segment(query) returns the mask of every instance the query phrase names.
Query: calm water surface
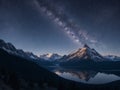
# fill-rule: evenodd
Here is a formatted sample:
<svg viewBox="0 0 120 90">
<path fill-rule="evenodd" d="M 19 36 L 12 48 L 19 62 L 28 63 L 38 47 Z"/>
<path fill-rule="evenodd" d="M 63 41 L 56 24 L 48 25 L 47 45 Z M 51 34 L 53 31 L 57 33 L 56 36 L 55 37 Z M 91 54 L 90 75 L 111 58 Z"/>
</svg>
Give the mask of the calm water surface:
<svg viewBox="0 0 120 90">
<path fill-rule="evenodd" d="M 85 70 L 77 70 L 63 69 L 53 69 L 55 70 L 51 70 L 56 74 L 59 75 L 59 76 L 64 78 L 67 79 L 79 82 L 93 84 L 103 84 L 118 80 L 120 80 L 120 71 L 111 70 L 107 71 L 99 71 Z"/>
</svg>

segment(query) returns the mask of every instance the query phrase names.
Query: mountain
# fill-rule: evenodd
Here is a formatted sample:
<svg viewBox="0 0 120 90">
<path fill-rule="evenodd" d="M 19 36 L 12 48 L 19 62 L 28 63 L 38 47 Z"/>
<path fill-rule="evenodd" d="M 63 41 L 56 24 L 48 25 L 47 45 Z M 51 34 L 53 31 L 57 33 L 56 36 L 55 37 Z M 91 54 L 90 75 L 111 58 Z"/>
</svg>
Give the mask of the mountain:
<svg viewBox="0 0 120 90">
<path fill-rule="evenodd" d="M 104 57 L 98 53 L 95 49 L 91 49 L 88 45 L 85 44 L 83 47 L 83 48 L 78 49 L 77 51 L 68 55 L 63 57 L 62 59 L 65 59 L 67 61 L 75 61 L 78 60 L 76 61 L 84 60 L 88 60 L 99 61 L 103 61 L 104 59 Z"/>
<path fill-rule="evenodd" d="M 106 55 L 108 56 L 104 56 L 104 58 L 110 61 L 120 61 L 120 57 L 113 55 Z"/>
<path fill-rule="evenodd" d="M 46 67 L 47 66 L 51 66 L 55 64 L 49 61 L 44 60 L 44 59 L 39 57 L 36 55 L 35 55 L 31 52 L 26 52 L 21 49 L 16 49 L 15 46 L 10 43 L 6 43 L 5 41 L 0 39 L 0 49 L 4 50 L 10 54 L 16 56 L 18 56 L 23 58 L 34 62 L 41 66 Z M 52 57 L 51 56 L 51 58 L 52 58 Z"/>
<path fill-rule="evenodd" d="M 86 69 L 90 70 L 88 69 L 97 70 L 112 70 L 110 69 L 115 70 L 119 70 L 120 68 L 119 63 L 120 65 L 120 60 L 116 60 L 116 62 L 114 59 L 114 61 L 108 58 L 106 58 L 98 53 L 95 49 L 90 48 L 88 45 L 84 45 L 83 48 L 78 49 L 77 51 L 68 55 L 64 56 L 59 60 L 56 61 L 58 61 L 57 64 L 62 67 L 72 69 L 70 68 L 79 69 Z"/>
<path fill-rule="evenodd" d="M 25 59 L 20 56 L 12 54 L 2 48 L 0 48 L 0 90 L 76 90 L 87 89 L 86 85 L 87 86 L 90 86 L 85 84 L 84 84 L 68 80 L 62 78 L 51 72 L 35 63 L 30 60 Z M 98 88 L 97 86 L 96 88 Z M 92 87 L 91 88 L 92 90 Z"/>
<path fill-rule="evenodd" d="M 14 46 L 4 42 L 5 41 L 0 41 L 0 90 L 89 90 L 87 89 L 96 90 L 107 89 L 104 87 L 109 87 L 109 90 L 112 90 L 114 85 L 115 89 L 120 87 L 115 87 L 120 85 L 120 81 L 114 82 L 109 84 L 105 84 L 103 88 L 103 85 L 90 85 L 76 82 L 64 79 L 51 72 L 44 68 L 34 62 L 30 60 L 27 59 L 29 58 L 24 58 L 20 55 L 19 54 L 17 50 Z M 23 54 L 23 51 L 21 51 L 21 54 Z M 29 56 L 31 56 L 31 53 L 29 53 Z M 119 65 L 120 65 L 120 63 L 116 63 Z M 113 85 L 112 86 L 112 87 L 109 86 Z"/>
<path fill-rule="evenodd" d="M 14 47 L 15 46 L 10 43 L 6 43 L 5 41 L 1 40 L 0 41 L 0 48 L 6 51 L 10 54 L 16 55 L 27 59 L 39 59 L 39 57 L 38 57 L 32 53 L 30 52 L 25 52 L 21 49 L 17 49 Z"/>
<path fill-rule="evenodd" d="M 58 59 L 62 58 L 62 56 L 57 54 L 53 54 L 49 53 L 50 54 L 46 54 L 40 55 L 40 58 L 43 59 L 50 61 L 54 61 Z"/>
<path fill-rule="evenodd" d="M 1 88 L 3 84 L 4 86 L 5 88 L 9 88 L 7 89 L 3 89 L 6 90 L 58 90 L 56 89 L 49 89 L 49 87 L 53 87 L 57 88 L 61 87 L 62 84 L 62 87 L 65 87 L 61 90 L 65 90 L 67 89 L 65 85 L 70 85 L 72 84 L 72 81 L 66 80 L 47 70 L 42 67 L 31 61 L 26 59 L 19 56 L 16 56 L 9 53 L 7 51 L 0 48 L 0 83 L 1 83 L 0 85 L 0 90 L 4 90 L 2 89 Z M 33 88 L 37 87 L 37 89 L 33 89 Z M 66 84 L 64 85 L 63 86 L 63 82 Z M 81 85 L 80 82 L 79 85 Z M 77 84 L 76 87 L 78 87 Z M 73 83 L 75 83 L 74 81 Z M 41 88 L 43 89 L 40 89 Z"/>
</svg>

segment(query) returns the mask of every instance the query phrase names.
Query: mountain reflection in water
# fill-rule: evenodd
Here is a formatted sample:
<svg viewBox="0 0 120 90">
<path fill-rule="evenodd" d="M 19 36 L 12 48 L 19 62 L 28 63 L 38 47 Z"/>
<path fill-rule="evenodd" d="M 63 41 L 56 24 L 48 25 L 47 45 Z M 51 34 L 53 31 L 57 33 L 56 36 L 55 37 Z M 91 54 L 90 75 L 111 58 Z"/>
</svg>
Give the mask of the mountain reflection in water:
<svg viewBox="0 0 120 90">
<path fill-rule="evenodd" d="M 62 77 L 67 79 L 79 82 L 93 84 L 103 84 L 118 80 L 120 80 L 120 71 L 103 71 L 99 72 L 101 71 L 97 72 L 99 71 L 85 70 L 72 70 L 64 69 L 66 70 L 63 69 L 61 70 L 54 70 L 53 72 Z"/>
</svg>

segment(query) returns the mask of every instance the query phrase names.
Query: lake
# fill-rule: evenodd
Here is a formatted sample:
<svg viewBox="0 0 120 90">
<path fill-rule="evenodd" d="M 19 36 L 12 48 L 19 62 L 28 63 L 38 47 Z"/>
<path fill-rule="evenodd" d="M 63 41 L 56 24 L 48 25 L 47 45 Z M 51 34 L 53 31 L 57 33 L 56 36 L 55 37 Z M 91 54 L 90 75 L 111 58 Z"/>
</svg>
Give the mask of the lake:
<svg viewBox="0 0 120 90">
<path fill-rule="evenodd" d="M 90 84 L 102 84 L 109 83 L 113 81 L 120 80 L 120 71 L 116 70 L 112 70 L 100 71 L 86 70 L 80 70 L 70 69 L 56 68 L 58 69 L 53 69 L 52 72 L 53 72 L 61 77 L 63 77 L 63 78 L 79 82 Z"/>
</svg>

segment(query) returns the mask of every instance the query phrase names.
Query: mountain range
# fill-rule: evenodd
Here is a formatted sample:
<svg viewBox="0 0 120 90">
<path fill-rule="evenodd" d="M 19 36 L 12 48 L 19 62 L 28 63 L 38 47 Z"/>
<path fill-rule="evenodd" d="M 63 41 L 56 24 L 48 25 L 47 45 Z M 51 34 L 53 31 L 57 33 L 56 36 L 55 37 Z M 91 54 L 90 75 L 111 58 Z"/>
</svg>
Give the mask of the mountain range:
<svg viewBox="0 0 120 90">
<path fill-rule="evenodd" d="M 120 58 L 116 56 L 103 56 L 96 51 L 96 50 L 91 48 L 87 45 L 86 44 L 83 46 L 84 47 L 79 49 L 73 53 L 63 56 L 60 60 L 58 60 L 60 66 L 66 68 L 71 68 L 82 69 L 86 69 L 99 70 L 104 70 L 102 69 L 107 70 L 113 69 L 116 70 L 120 69 Z"/>
<path fill-rule="evenodd" d="M 80 48 L 76 51 L 67 55 L 62 56 L 58 54 L 44 54 L 39 56 L 39 58 L 36 54 L 35 56 L 32 52 L 26 52 L 21 49 L 16 49 L 15 46 L 10 43 L 6 43 L 4 40 L 0 40 L 0 48 L 6 51 L 10 54 L 19 56 L 28 60 L 30 60 L 36 63 L 41 66 L 43 66 L 43 67 L 56 65 L 56 61 L 57 63 L 57 64 L 61 65 L 65 64 L 69 65 L 68 64 L 72 65 L 72 64 L 76 65 L 81 62 L 85 61 L 86 64 L 86 61 L 95 62 L 118 62 L 120 61 L 120 57 L 112 55 L 104 56 L 103 56 L 96 51 L 96 50 L 91 48 L 87 45 L 86 44 L 82 47 L 84 48 Z"/>
<path fill-rule="evenodd" d="M 109 61 L 120 61 L 120 57 L 112 55 L 103 56 L 96 51 L 95 49 L 92 49 L 87 45 L 86 44 L 83 46 L 84 47 L 79 49 L 73 53 L 71 53 L 67 55 L 62 56 L 58 54 L 52 53 L 54 54 L 50 53 L 41 55 L 39 57 L 31 52 L 26 52 L 21 49 L 16 49 L 15 46 L 10 43 L 6 43 L 5 41 L 1 40 L 0 41 L 0 48 L 6 51 L 11 54 L 19 56 L 25 58 L 29 60 L 31 60 L 36 61 L 34 60 L 41 61 L 52 61 L 52 62 L 57 60 L 58 61 L 60 62 L 65 61 L 75 61 L 88 60 L 92 60 L 96 62 Z"/>
<path fill-rule="evenodd" d="M 84 47 L 79 49 L 73 53 L 63 56 L 59 61 L 62 62 L 74 62 L 72 63 L 77 62 L 87 61 L 90 60 L 88 61 L 101 62 L 108 61 L 108 62 L 112 61 L 110 62 L 120 61 L 120 57 L 112 55 L 103 56 L 96 51 L 96 50 L 91 48 L 87 45 L 86 44 L 83 46 Z"/>
<path fill-rule="evenodd" d="M 5 41 L 0 39 L 0 48 L 4 49 L 6 51 L 11 54 L 16 55 L 27 59 L 31 59 L 34 60 L 32 59 L 37 60 L 42 60 L 53 61 L 61 58 L 63 56 L 56 54 L 48 54 L 40 55 L 40 57 L 39 57 L 31 52 L 26 52 L 21 49 L 16 49 L 15 46 L 10 43 L 6 43 Z"/>
<path fill-rule="evenodd" d="M 28 52 L 24 52 L 23 50 L 17 49 L 10 43 L 7 43 L 2 40 L 0 40 L 0 90 L 83 90 L 84 89 L 88 90 L 89 87 L 92 90 L 100 90 L 107 89 L 104 87 L 109 87 L 109 89 L 113 89 L 114 88 L 109 86 L 114 86 L 114 87 L 119 85 L 120 83 L 119 81 L 110 83 L 109 84 L 105 84 L 103 88 L 103 85 L 92 85 L 84 84 L 68 80 L 62 78 L 53 73 L 46 69 L 42 67 L 42 65 L 48 63 L 46 60 L 40 58 L 33 54 Z M 79 50 L 80 52 L 79 54 L 77 53 L 70 54 L 67 56 L 63 56 L 62 59 L 60 57 L 59 61 L 66 57 L 66 60 L 65 65 L 66 63 L 70 64 L 67 61 L 74 62 L 72 61 L 76 62 L 77 61 L 78 65 L 80 65 L 78 62 L 80 59 L 81 62 L 81 59 L 89 61 L 88 59 L 92 60 L 93 61 L 97 59 L 98 59 L 98 57 L 92 58 L 95 56 L 91 56 L 94 54 L 99 56 L 99 61 L 104 59 L 103 58 L 103 57 L 97 53 L 92 49 L 85 45 L 84 48 L 88 49 L 90 51 L 85 50 L 81 49 Z M 118 63 L 114 65 L 118 67 L 120 65 L 119 61 Z M 87 53 L 82 54 L 80 54 L 83 51 Z M 95 63 L 96 66 L 99 67 L 99 65 Z M 76 58 L 77 57 L 78 60 L 75 60 Z M 90 53 L 89 55 L 88 52 Z M 52 63 L 54 62 L 49 62 Z M 111 66 L 113 67 L 112 64 Z M 86 56 L 87 54 L 87 58 Z M 103 65 L 102 66 L 103 68 Z"/>
<path fill-rule="evenodd" d="M 5 41 L 1 40 L 0 41 L 0 48 L 6 51 L 10 54 L 15 55 L 28 59 L 38 59 L 40 57 L 38 57 L 31 52 L 26 52 L 21 49 L 16 49 L 15 46 L 10 43 L 6 43 Z"/>
<path fill-rule="evenodd" d="M 40 55 L 40 58 L 46 60 L 50 61 L 54 61 L 59 59 L 63 57 L 62 56 L 58 54 L 52 53 L 54 54 L 51 53 L 46 54 Z"/>
<path fill-rule="evenodd" d="M 72 81 L 66 80 L 60 77 L 44 68 L 34 62 L 30 61 L 32 60 L 28 60 L 25 58 L 19 57 L 21 56 L 11 54 L 5 50 L 4 50 L 0 48 L 0 90 L 58 90 L 55 88 L 59 88 L 59 84 L 60 86 L 62 85 L 62 87 L 60 88 L 64 87 L 62 90 L 66 90 L 67 89 L 64 84 L 63 86 L 62 83 L 64 82 L 66 84 L 71 85 L 72 83 Z M 77 87 L 77 86 L 78 85 L 74 86 Z M 81 85 L 80 82 L 79 84 Z M 5 89 L 2 89 L 3 88 Z"/>
</svg>

